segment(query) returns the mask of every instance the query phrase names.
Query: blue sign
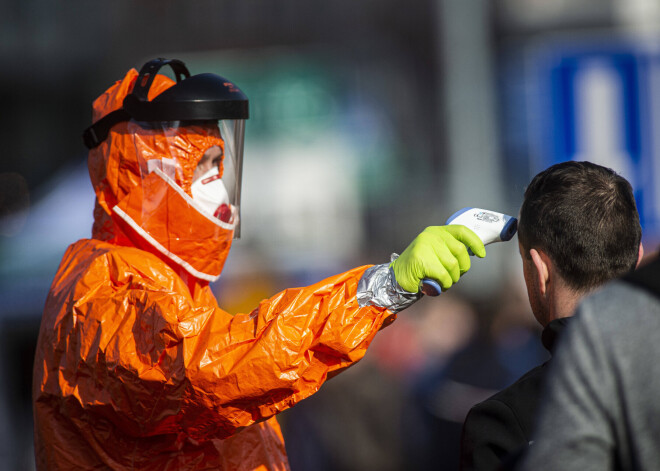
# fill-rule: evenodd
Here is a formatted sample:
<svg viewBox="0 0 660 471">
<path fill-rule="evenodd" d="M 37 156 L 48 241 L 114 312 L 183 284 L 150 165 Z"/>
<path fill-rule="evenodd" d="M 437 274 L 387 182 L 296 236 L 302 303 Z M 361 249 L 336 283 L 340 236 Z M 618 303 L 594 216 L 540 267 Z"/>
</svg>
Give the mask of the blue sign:
<svg viewBox="0 0 660 471">
<path fill-rule="evenodd" d="M 660 178 L 660 64 L 660 54 L 633 43 L 610 43 L 596 47 L 573 44 L 562 44 L 536 50 L 532 55 L 531 82 L 534 92 L 530 94 L 529 119 L 532 135 L 531 170 L 535 173 L 555 163 L 570 160 L 587 160 L 612 168 L 629 180 L 634 190 L 645 238 L 660 239 L 660 193 L 657 189 Z"/>
</svg>

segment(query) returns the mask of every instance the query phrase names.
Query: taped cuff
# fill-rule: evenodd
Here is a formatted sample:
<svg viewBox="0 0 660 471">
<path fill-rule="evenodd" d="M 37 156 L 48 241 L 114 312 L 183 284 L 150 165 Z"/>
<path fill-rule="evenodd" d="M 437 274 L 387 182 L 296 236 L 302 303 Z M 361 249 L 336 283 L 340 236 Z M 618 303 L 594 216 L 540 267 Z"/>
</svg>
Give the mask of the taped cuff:
<svg viewBox="0 0 660 471">
<path fill-rule="evenodd" d="M 395 313 L 407 308 L 422 297 L 422 293 L 411 293 L 404 290 L 397 282 L 395 278 L 394 273 L 390 266 L 391 262 L 387 264 L 375 265 L 366 270 L 358 283 L 357 298 L 360 307 L 371 306 L 375 306 L 385 308 Z M 393 261 L 398 258 L 398 254 L 392 254 L 391 261 Z"/>
</svg>

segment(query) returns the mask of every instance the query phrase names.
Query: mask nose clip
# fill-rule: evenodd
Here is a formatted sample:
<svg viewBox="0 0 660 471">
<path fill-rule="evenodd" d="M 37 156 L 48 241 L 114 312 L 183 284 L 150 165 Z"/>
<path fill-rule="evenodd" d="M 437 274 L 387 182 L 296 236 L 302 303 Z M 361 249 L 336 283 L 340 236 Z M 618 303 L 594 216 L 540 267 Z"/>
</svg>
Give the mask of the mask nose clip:
<svg viewBox="0 0 660 471">
<path fill-rule="evenodd" d="M 223 178 L 218 174 L 216 174 L 209 177 L 201 179 L 201 184 L 204 185 L 211 183 L 216 180 Z"/>
</svg>

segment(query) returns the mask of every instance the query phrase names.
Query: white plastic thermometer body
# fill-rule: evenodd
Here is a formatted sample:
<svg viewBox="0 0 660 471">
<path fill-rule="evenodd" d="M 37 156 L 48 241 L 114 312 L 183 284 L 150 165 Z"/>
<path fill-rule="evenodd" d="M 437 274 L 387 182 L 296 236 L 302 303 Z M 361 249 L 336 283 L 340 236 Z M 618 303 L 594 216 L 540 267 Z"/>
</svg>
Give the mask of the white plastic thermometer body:
<svg viewBox="0 0 660 471">
<path fill-rule="evenodd" d="M 446 224 L 463 225 L 467 227 L 477 234 L 485 245 L 496 242 L 509 241 L 517 231 L 517 219 L 511 216 L 493 211 L 476 208 L 463 208 L 455 213 L 447 219 Z M 437 281 L 428 278 L 421 281 L 421 291 L 430 296 L 438 296 L 441 292 L 441 287 Z"/>
</svg>

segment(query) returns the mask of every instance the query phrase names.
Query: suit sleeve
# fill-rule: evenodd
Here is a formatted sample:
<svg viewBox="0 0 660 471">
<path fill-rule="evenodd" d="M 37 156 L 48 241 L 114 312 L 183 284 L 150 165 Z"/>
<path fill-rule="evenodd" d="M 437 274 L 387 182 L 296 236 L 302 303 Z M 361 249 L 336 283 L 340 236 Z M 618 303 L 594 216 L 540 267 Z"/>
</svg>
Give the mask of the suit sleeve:
<svg viewBox="0 0 660 471">
<path fill-rule="evenodd" d="M 495 399 L 490 399 L 474 406 L 467 415 L 462 432 L 460 456 L 460 471 L 478 470 L 483 471 L 489 471 L 498 469 L 502 462 L 511 452 L 515 452 L 526 439 L 520 424 L 513 411 L 504 403 Z"/>
<path fill-rule="evenodd" d="M 315 393 L 327 379 L 360 360 L 378 331 L 394 319 L 389 310 L 372 306 L 359 307 L 356 297 L 357 283 L 365 268 L 358 268 L 308 287 L 285 290 L 272 298 L 265 300 L 251 313 L 229 316 L 221 311 L 216 311 L 204 331 L 204 340 L 194 336 L 183 339 L 185 351 L 187 378 L 191 385 L 189 393 L 194 395 L 189 403 L 201 413 L 221 414 L 223 433 L 230 434 L 236 429 L 273 416 Z"/>
<path fill-rule="evenodd" d="M 37 358 L 40 382 L 35 387 L 40 401 L 48 401 L 50 397 L 63 397 L 67 415 L 76 416 L 81 407 L 131 435 L 184 434 L 194 439 L 227 438 L 242 428 L 271 417 L 316 392 L 329 377 L 360 360 L 379 329 L 393 320 L 392 311 L 376 306 L 359 306 L 356 298 L 357 284 L 366 267 L 357 268 L 307 287 L 286 290 L 262 302 L 251 313 L 232 315 L 220 310 L 208 286 L 201 299 L 192 300 L 184 283 L 161 272 L 152 275 L 138 260 L 128 264 L 118 256 L 95 258 L 96 266 L 85 273 L 66 273 L 55 282 L 47 302 Z"/>
</svg>

